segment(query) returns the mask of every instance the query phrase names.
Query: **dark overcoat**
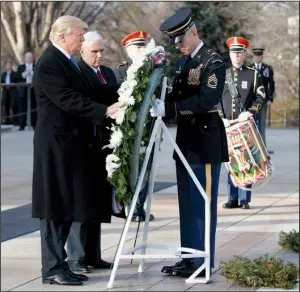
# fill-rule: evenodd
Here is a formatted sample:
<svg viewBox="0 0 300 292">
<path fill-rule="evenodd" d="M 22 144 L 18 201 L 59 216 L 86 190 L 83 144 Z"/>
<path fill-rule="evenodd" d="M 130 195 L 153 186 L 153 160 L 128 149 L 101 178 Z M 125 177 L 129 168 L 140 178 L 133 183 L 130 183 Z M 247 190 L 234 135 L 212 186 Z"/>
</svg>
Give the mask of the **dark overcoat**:
<svg viewBox="0 0 300 292">
<path fill-rule="evenodd" d="M 91 149 L 93 142 L 93 123 L 102 124 L 105 118 L 106 106 L 91 101 L 89 85 L 82 72 L 78 70 L 64 54 L 51 44 L 45 51 L 36 65 L 33 80 L 39 118 L 34 132 L 34 156 L 32 198 L 32 214 L 34 218 L 45 218 L 49 220 L 71 220 L 79 222 L 89 222 L 99 220 L 100 214 L 99 209 L 100 195 L 95 197 L 93 187 L 93 153 Z"/>
<path fill-rule="evenodd" d="M 6 104 L 8 96 L 9 94 L 11 101 L 9 102 L 13 105 L 18 105 L 19 94 L 18 91 L 18 87 L 11 87 L 9 88 L 3 87 L 2 92 L 2 104 Z M 18 83 L 21 79 L 20 75 L 16 72 L 12 71 L 10 77 L 10 82 L 13 83 Z M 1 83 L 5 83 L 6 82 L 6 78 L 7 72 L 3 72 L 1 76 Z"/>
<path fill-rule="evenodd" d="M 111 128 L 112 119 L 106 118 L 103 124 L 96 127 L 96 134 L 93 141 L 91 150 L 94 164 L 92 174 L 93 178 L 92 180 L 94 192 L 94 196 L 101 199 L 99 202 L 99 220 L 103 223 L 110 223 L 112 212 L 112 187 L 107 178 L 107 174 L 105 164 L 105 157 L 112 151 L 107 148 L 102 150 L 103 146 L 108 145 L 111 131 L 106 128 Z M 118 96 L 117 91 L 119 88 L 115 75 L 109 67 L 101 66 L 100 69 L 107 83 L 108 84 L 103 84 L 93 69 L 81 59 L 78 64 L 82 72 L 87 79 L 91 93 L 91 100 L 108 106 L 118 101 Z"/>
</svg>

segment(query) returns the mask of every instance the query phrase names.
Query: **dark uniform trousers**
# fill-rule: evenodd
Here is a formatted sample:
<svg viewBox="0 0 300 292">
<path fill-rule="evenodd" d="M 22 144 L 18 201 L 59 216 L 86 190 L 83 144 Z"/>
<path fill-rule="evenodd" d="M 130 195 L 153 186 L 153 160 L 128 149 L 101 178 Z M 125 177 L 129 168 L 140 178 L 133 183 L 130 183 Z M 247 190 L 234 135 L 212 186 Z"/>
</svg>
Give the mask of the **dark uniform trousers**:
<svg viewBox="0 0 300 292">
<path fill-rule="evenodd" d="M 191 248 L 204 251 L 205 249 L 205 201 L 186 169 L 182 164 L 177 162 L 176 166 L 178 189 L 179 208 L 180 216 L 180 223 L 181 245 L 183 247 Z M 200 183 L 207 195 L 210 201 L 210 210 L 206 210 L 211 212 L 210 231 L 210 252 L 211 256 L 210 261 L 211 268 L 214 268 L 215 248 L 215 241 L 217 222 L 217 212 L 218 192 L 221 164 L 191 164 L 191 167 Z M 202 264 L 205 260 L 202 258 L 193 258 L 192 260 L 196 263 Z"/>
<path fill-rule="evenodd" d="M 265 89 L 266 96 L 265 101 L 262 105 L 262 107 L 259 112 L 256 118 L 256 123 L 262 139 L 266 147 L 266 132 L 265 134 L 266 124 L 267 112 L 268 106 L 267 101 L 272 101 L 273 103 L 273 99 L 275 88 L 274 74 L 273 67 L 265 63 L 262 63 L 260 69 L 257 69 L 258 73 L 258 77 L 261 78 Z M 250 65 L 254 68 L 255 68 L 255 64 Z"/>
<path fill-rule="evenodd" d="M 240 199 L 240 201 L 244 201 L 251 202 L 251 189 L 252 185 L 247 186 L 248 189 L 249 187 L 249 190 L 242 189 L 242 188 L 235 187 L 233 183 L 229 174 L 228 173 L 227 182 L 227 188 L 228 200 L 236 200 Z"/>
<path fill-rule="evenodd" d="M 266 104 L 264 104 L 261 109 L 256 118 L 256 123 L 260 134 L 263 141 L 266 147 L 266 132 L 265 134 L 266 123 L 267 111 L 268 105 Z"/>
</svg>

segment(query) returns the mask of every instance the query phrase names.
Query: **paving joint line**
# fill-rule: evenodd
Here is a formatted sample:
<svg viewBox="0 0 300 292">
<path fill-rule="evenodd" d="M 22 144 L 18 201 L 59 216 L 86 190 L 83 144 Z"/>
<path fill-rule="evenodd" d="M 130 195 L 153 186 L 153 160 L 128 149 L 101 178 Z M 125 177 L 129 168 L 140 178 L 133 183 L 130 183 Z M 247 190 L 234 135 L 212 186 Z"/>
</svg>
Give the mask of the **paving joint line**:
<svg viewBox="0 0 300 292">
<path fill-rule="evenodd" d="M 285 199 L 294 194 L 294 192 L 292 193 L 290 193 L 281 198 L 280 198 L 276 201 L 269 205 L 262 208 L 263 209 L 258 210 L 255 212 L 251 214 L 250 214 L 247 216 L 245 218 L 233 223 L 227 227 L 224 227 L 224 229 L 222 229 L 222 231 L 235 225 L 253 216 L 254 215 L 255 215 L 263 211 L 268 208 L 272 207 L 275 204 Z"/>
</svg>

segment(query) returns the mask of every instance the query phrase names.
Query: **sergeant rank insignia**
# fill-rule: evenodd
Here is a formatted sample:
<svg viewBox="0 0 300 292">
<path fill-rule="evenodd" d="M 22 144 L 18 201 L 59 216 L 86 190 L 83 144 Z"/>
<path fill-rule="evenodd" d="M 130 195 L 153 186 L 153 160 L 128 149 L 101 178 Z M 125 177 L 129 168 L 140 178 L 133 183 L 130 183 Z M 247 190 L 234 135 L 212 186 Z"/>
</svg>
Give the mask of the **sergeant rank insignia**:
<svg viewBox="0 0 300 292">
<path fill-rule="evenodd" d="M 194 69 L 190 69 L 188 79 L 188 85 L 199 85 L 200 83 L 200 75 L 202 64 L 201 64 Z"/>
<path fill-rule="evenodd" d="M 208 78 L 207 86 L 214 89 L 217 87 L 218 80 L 217 79 L 215 73 Z"/>
<path fill-rule="evenodd" d="M 269 68 L 265 68 L 263 72 L 263 76 L 267 78 L 269 78 Z"/>
</svg>

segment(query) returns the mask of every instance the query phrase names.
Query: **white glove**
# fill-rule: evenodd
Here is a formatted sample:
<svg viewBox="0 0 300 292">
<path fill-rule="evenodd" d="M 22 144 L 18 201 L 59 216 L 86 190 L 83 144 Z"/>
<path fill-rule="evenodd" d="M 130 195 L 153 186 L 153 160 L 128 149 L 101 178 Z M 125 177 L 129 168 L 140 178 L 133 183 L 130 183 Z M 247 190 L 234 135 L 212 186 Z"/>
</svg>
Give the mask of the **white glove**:
<svg viewBox="0 0 300 292">
<path fill-rule="evenodd" d="M 150 113 L 152 117 L 159 117 L 157 116 L 164 117 L 165 115 L 165 103 L 159 99 L 156 99 L 156 100 L 152 102 L 152 108 L 150 109 Z"/>
<path fill-rule="evenodd" d="M 244 112 L 242 112 L 238 117 L 238 121 L 241 122 L 246 121 L 250 118 L 249 117 L 253 116 L 252 113 L 251 113 L 248 111 Z"/>
<path fill-rule="evenodd" d="M 230 121 L 228 119 L 222 118 L 223 124 L 224 122 L 224 127 L 226 128 L 230 126 Z"/>
</svg>

